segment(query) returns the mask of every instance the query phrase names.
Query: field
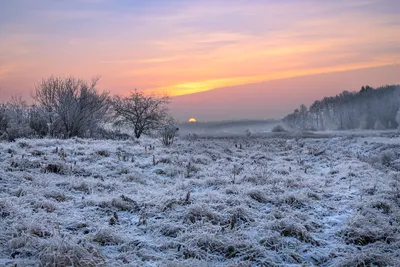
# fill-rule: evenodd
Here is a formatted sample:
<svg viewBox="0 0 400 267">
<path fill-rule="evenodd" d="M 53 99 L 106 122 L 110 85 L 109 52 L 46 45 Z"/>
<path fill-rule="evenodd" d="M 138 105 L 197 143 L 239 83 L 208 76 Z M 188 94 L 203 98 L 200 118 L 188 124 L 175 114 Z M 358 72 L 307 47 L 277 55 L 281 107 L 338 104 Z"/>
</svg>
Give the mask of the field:
<svg viewBox="0 0 400 267">
<path fill-rule="evenodd" d="M 21 139 L 11 143 L 0 143 L 0 266 L 221 266 L 400 266 L 400 139 L 397 133 L 362 133 L 344 134 L 339 133 L 327 135 L 262 135 L 222 137 L 180 136 L 170 148 L 163 147 L 158 139 L 123 140 L 115 141 L 76 139 L 63 140 L 51 139 Z"/>
</svg>

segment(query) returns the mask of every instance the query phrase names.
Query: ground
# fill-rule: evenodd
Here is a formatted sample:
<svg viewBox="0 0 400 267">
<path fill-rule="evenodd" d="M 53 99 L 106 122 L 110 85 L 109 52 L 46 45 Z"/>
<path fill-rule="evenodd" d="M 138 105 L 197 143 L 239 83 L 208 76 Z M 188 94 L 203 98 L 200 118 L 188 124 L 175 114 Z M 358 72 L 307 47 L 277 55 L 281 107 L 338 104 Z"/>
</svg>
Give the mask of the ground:
<svg viewBox="0 0 400 267">
<path fill-rule="evenodd" d="M 0 143 L 0 266 L 259 266 L 400 266 L 400 139 L 396 133 L 334 134 L 329 135 L 313 134 L 296 135 L 284 134 L 247 135 L 230 137 L 203 137 L 195 135 L 179 137 L 171 147 L 165 148 L 158 139 L 124 140 L 116 141 L 77 139 L 64 140 L 50 139 L 21 139 L 11 143 Z"/>
</svg>

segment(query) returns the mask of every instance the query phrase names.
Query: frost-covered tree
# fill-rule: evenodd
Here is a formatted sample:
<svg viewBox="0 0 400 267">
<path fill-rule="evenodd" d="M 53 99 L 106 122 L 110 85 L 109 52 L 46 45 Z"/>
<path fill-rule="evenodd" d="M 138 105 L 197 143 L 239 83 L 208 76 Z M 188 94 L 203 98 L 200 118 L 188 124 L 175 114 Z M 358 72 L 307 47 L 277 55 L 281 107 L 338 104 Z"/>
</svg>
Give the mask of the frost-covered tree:
<svg viewBox="0 0 400 267">
<path fill-rule="evenodd" d="M 400 129 L 400 106 L 396 116 L 396 121 L 398 125 L 398 129 Z"/>
<path fill-rule="evenodd" d="M 99 78 L 96 78 L 89 82 L 71 77 L 67 78 L 59 78 L 51 77 L 44 80 L 37 86 L 33 97 L 42 108 L 46 111 L 47 122 L 52 134 L 61 133 L 63 137 L 67 138 L 75 136 L 82 137 L 86 135 L 94 129 L 96 129 L 107 113 L 109 100 L 107 93 L 100 93 L 96 88 Z"/>
<path fill-rule="evenodd" d="M 169 97 L 157 97 L 153 95 L 147 95 L 135 89 L 129 96 L 125 97 L 115 96 L 112 102 L 116 117 L 118 123 L 125 124 L 133 127 L 134 133 L 136 138 L 140 138 L 141 134 L 148 134 L 152 130 L 158 129 L 168 121 L 170 117 L 169 117 L 167 105 L 169 102 Z"/>
</svg>

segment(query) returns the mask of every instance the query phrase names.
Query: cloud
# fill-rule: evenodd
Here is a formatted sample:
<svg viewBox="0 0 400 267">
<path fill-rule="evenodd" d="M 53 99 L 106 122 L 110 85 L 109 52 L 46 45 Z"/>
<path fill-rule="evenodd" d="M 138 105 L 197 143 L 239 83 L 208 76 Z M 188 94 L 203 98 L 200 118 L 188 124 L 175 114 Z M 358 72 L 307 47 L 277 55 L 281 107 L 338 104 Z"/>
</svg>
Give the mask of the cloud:
<svg viewBox="0 0 400 267">
<path fill-rule="evenodd" d="M 13 65 L 0 65 L 0 81 L 6 77 L 6 75 L 15 69 L 15 66 Z"/>
</svg>

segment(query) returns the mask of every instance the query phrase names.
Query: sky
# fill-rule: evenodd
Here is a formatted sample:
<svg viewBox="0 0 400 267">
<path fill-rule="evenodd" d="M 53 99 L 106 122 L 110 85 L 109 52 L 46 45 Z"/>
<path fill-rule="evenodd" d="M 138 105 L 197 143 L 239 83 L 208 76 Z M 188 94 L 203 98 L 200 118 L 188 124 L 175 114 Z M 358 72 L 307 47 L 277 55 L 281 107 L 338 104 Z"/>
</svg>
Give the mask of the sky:
<svg viewBox="0 0 400 267">
<path fill-rule="evenodd" d="M 400 1 L 396 0 L 279 0 L 123 0 L 0 0 L 0 100 L 6 100 L 13 95 L 29 98 L 38 82 L 50 76 L 73 76 L 85 79 L 100 76 L 99 89 L 115 94 L 127 94 L 135 88 L 151 93 L 166 94 L 182 102 L 186 96 L 210 93 L 217 88 L 230 88 L 240 86 L 242 92 L 247 90 L 246 85 L 257 84 L 271 85 L 265 81 L 289 81 L 294 77 L 318 75 L 322 73 L 350 72 L 355 70 L 368 69 L 376 70 L 354 82 L 352 75 L 347 75 L 342 87 L 338 85 L 337 92 L 347 89 L 358 89 L 368 79 L 369 83 L 377 86 L 383 82 L 381 78 L 382 68 L 395 65 L 394 72 L 384 84 L 399 81 L 400 46 Z M 186 103 L 187 108 L 179 111 L 183 117 L 196 117 L 195 112 L 191 112 L 190 107 L 197 110 L 207 109 L 203 102 L 196 103 L 191 97 L 191 102 Z M 264 94 L 274 94 L 283 100 L 297 85 L 285 82 L 285 91 L 280 96 L 280 89 L 266 88 Z M 247 108 L 252 109 L 254 103 L 248 102 L 238 107 L 238 114 L 231 110 L 220 118 L 231 118 L 243 113 Z M 315 100 L 316 94 L 298 91 L 295 93 Z M 249 119 L 269 117 L 269 114 L 249 114 Z M 289 104 L 273 115 L 285 112 L 294 104 Z M 204 120 L 213 120 L 212 114 L 204 116 Z M 218 95 L 219 101 L 224 102 L 224 95 Z M 309 86 L 314 87 L 313 80 L 309 78 Z M 346 84 L 352 84 L 355 88 L 345 88 Z M 324 92 L 323 85 L 318 95 Z"/>
</svg>

